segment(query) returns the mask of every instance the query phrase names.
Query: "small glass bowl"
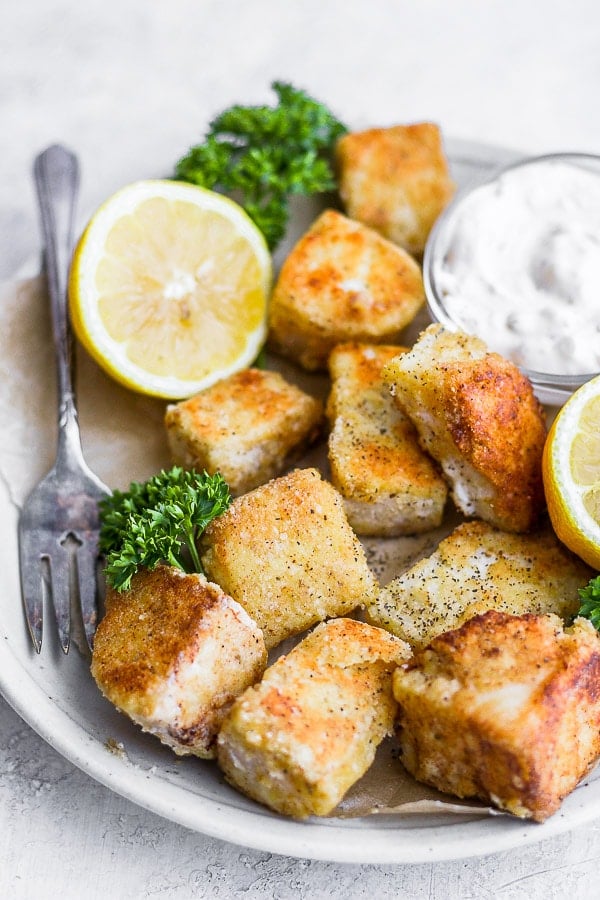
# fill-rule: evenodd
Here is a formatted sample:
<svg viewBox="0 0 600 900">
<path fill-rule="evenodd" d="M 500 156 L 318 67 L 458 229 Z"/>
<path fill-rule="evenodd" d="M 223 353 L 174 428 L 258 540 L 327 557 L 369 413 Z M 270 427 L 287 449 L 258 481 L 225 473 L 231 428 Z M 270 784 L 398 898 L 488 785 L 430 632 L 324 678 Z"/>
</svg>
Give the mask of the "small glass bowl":
<svg viewBox="0 0 600 900">
<path fill-rule="evenodd" d="M 462 326 L 454 320 L 444 305 L 444 301 L 436 281 L 436 270 L 440 263 L 440 257 L 448 243 L 448 238 L 452 231 L 457 216 L 465 200 L 472 192 L 485 185 L 495 181 L 507 171 L 517 168 L 552 161 L 566 162 L 592 170 L 600 175 L 600 156 L 585 153 L 565 152 L 525 158 L 500 168 L 490 177 L 464 190 L 460 190 L 438 218 L 430 234 L 425 248 L 423 260 L 423 275 L 427 306 L 432 320 L 441 324 L 453 331 L 462 330 Z M 596 372 L 564 375 L 531 370 L 520 366 L 521 370 L 531 381 L 537 397 L 542 403 L 552 406 L 560 406 L 583 384 L 600 373 Z"/>
</svg>

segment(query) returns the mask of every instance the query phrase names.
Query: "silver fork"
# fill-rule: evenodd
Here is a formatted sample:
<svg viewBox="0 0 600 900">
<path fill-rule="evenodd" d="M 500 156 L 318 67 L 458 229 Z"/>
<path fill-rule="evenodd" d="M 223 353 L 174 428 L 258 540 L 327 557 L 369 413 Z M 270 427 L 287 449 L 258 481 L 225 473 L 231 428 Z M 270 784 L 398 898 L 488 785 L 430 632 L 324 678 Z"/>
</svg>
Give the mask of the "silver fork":
<svg viewBox="0 0 600 900">
<path fill-rule="evenodd" d="M 67 308 L 67 276 L 72 247 L 74 212 L 79 183 L 79 169 L 76 157 L 62 146 L 54 145 L 43 151 L 34 161 L 34 175 L 44 242 L 44 257 L 57 365 L 58 387 L 58 438 L 55 465 L 33 490 L 24 503 L 19 520 L 19 551 L 22 594 L 27 622 L 35 650 L 40 653 L 42 642 L 44 596 L 48 592 L 54 609 L 60 644 L 65 655 L 69 650 L 71 636 L 71 612 L 78 602 L 87 643 L 91 650 L 98 616 L 98 544 L 99 522 L 98 501 L 111 492 L 89 469 L 83 458 L 73 383 L 73 343 Z"/>
</svg>

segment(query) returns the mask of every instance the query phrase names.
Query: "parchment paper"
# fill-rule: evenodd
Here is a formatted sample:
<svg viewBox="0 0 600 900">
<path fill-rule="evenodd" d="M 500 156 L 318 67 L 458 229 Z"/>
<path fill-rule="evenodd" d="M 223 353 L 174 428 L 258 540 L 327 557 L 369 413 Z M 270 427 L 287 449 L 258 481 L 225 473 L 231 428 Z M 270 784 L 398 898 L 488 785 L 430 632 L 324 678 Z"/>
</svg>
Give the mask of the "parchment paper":
<svg viewBox="0 0 600 900">
<path fill-rule="evenodd" d="M 53 465 L 56 443 L 56 379 L 50 320 L 42 276 L 3 286 L 0 292 L 1 315 L 0 364 L 2 371 L 0 417 L 2 436 L 0 455 L 0 476 L 8 487 L 12 502 L 18 507 L 37 481 Z M 83 447 L 88 464 L 110 488 L 126 488 L 132 480 L 142 480 L 171 463 L 163 423 L 166 401 L 141 396 L 119 386 L 76 346 L 76 386 Z M 373 814 L 488 815 L 493 811 L 478 804 L 463 804 L 415 782 L 405 771 L 398 759 L 393 738 L 382 743 L 372 768 L 349 792 L 334 815 L 353 817 Z M 459 521 L 450 504 L 442 529 L 412 538 L 365 539 L 364 543 L 370 567 L 383 585 L 418 558 L 433 551 L 440 539 Z M 324 396 L 329 384 L 324 375 L 307 375 L 283 360 L 271 359 L 268 364 L 281 370 L 285 376 L 313 394 Z M 296 465 L 317 465 L 326 477 L 329 475 L 323 441 Z M 413 326 L 418 331 L 423 321 Z M 416 336 L 407 335 L 407 343 Z"/>
</svg>

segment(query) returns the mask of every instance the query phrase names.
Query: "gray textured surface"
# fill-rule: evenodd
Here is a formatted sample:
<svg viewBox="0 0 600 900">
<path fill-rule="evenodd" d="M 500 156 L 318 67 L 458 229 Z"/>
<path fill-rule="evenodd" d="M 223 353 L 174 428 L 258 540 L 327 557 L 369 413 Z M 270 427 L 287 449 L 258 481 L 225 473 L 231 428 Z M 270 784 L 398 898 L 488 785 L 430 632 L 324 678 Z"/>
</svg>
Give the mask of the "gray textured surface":
<svg viewBox="0 0 600 900">
<path fill-rule="evenodd" d="M 145 897 L 194 898 L 295 898 L 454 898 L 484 900 L 495 898 L 597 898 L 597 871 L 600 860 L 600 823 L 520 851 L 457 862 L 411 866 L 347 865 L 294 859 L 247 850 L 193 833 L 134 806 L 86 777 L 50 749 L 4 704 L 0 702 L 0 896 L 15 898 L 139 898 Z"/>
<path fill-rule="evenodd" d="M 39 241 L 29 162 L 40 148 L 56 139 L 71 145 L 80 154 L 83 170 L 81 209 L 90 209 L 109 192 L 132 179 L 167 173 L 215 112 L 234 101 L 257 102 L 269 98 L 268 85 L 274 78 L 288 79 L 322 97 L 351 125 L 385 124 L 430 118 L 439 122 L 447 134 L 540 152 L 573 149 L 600 152 L 600 118 L 595 114 L 600 65 L 597 45 L 600 17 L 596 0 L 576 0 L 568 6 L 554 2 L 428 0 L 418 3 L 395 0 L 253 0 L 173 0 L 151 3 L 146 0 L 89 0 L 82 2 L 28 0 L 4 5 L 0 44 L 0 124 L 2 131 L 0 198 L 0 278 L 10 278 L 37 253 Z M 347 866 L 272 856 L 223 843 L 183 829 L 132 805 L 84 776 L 50 749 L 0 699 L 0 897 L 23 898 L 219 897 L 584 898 L 598 896 L 597 872 L 600 855 L 600 822 L 520 851 L 471 860 L 414 866 Z"/>
</svg>

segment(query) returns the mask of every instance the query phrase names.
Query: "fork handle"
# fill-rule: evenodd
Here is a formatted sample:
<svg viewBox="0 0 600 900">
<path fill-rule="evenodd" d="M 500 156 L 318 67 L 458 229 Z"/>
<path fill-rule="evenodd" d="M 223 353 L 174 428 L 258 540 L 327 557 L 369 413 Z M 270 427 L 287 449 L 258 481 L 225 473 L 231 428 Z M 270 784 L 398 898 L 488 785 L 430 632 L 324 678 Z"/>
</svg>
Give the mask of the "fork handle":
<svg viewBox="0 0 600 900">
<path fill-rule="evenodd" d="M 59 451 L 74 440 L 79 445 L 79 431 L 73 384 L 74 367 L 73 342 L 67 307 L 67 279 L 73 241 L 74 214 L 79 185 L 79 166 L 76 156 L 69 150 L 59 145 L 52 145 L 40 153 L 34 161 L 34 178 L 37 194 L 44 246 L 44 257 L 51 311 L 52 328 L 56 352 L 58 383 L 58 405 Z"/>
</svg>

